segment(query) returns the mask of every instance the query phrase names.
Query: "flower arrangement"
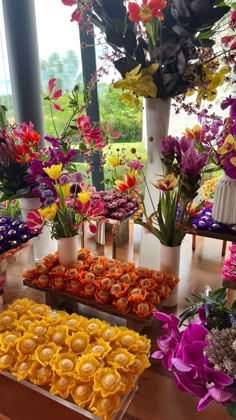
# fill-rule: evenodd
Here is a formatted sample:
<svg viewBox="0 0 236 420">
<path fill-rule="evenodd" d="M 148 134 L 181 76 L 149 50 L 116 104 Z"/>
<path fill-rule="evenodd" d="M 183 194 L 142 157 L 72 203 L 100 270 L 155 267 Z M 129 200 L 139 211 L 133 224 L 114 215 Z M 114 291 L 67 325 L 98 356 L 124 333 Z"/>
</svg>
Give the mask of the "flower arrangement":
<svg viewBox="0 0 236 420">
<path fill-rule="evenodd" d="M 40 140 L 40 135 L 34 130 L 34 126 L 32 122 L 28 124 L 24 123 L 18 129 L 17 125 L 9 125 L 3 126 L 0 130 L 0 192 L 1 194 L 0 201 L 11 200 L 23 196 L 30 196 L 32 193 L 32 185 L 27 182 L 28 171 L 29 165 L 32 159 L 36 159 L 40 156 L 37 150 Z"/>
<path fill-rule="evenodd" d="M 157 340 L 158 350 L 152 354 L 152 357 L 161 360 L 162 364 L 168 371 L 173 373 L 173 377 L 176 385 L 179 391 L 186 392 L 198 398 L 198 411 L 203 410 L 213 401 L 223 404 L 227 409 L 230 416 L 236 420 L 236 406 L 235 369 L 235 342 L 236 337 L 235 326 L 235 301 L 231 306 L 227 305 L 227 301 L 226 297 L 227 289 L 223 288 L 210 292 L 208 287 L 206 294 L 200 295 L 194 295 L 197 299 L 197 303 L 188 298 L 187 301 L 192 305 L 182 314 L 179 317 L 173 314 L 168 315 L 160 312 L 154 314 L 157 319 L 163 323 L 163 335 Z"/>
<path fill-rule="evenodd" d="M 198 193 L 199 188 L 203 171 L 209 159 L 207 152 L 199 152 L 196 147 L 194 140 L 190 137 L 184 136 L 180 138 L 171 136 L 167 136 L 162 139 L 160 143 L 160 148 L 162 156 L 162 161 L 164 165 L 164 175 L 158 178 L 154 185 L 160 192 L 158 203 L 153 202 L 146 178 L 143 173 L 143 176 L 150 199 L 153 210 L 151 214 L 147 213 L 145 202 L 142 196 L 136 189 L 136 183 L 137 177 L 136 173 L 133 169 L 125 176 L 124 180 L 117 180 L 115 183 L 118 190 L 127 191 L 132 190 L 140 199 L 142 205 L 144 218 L 136 220 L 135 223 L 142 225 L 147 231 L 156 236 L 163 245 L 170 246 L 178 246 L 191 228 L 193 219 L 203 206 L 203 201 L 195 204 L 194 200 Z"/>
<path fill-rule="evenodd" d="M 230 252 L 230 256 L 224 260 L 223 267 L 221 271 L 221 273 L 223 277 L 225 280 L 229 280 L 231 282 L 235 282 L 236 280 L 236 248 L 235 244 L 232 244 L 229 248 Z"/>
<path fill-rule="evenodd" d="M 171 291 L 179 281 L 179 277 L 163 272 L 149 269 L 145 267 L 138 267 L 132 262 L 122 263 L 118 260 L 114 259 L 109 259 L 103 256 L 94 256 L 86 247 L 78 250 L 77 255 L 77 259 L 74 263 L 67 267 L 59 264 L 58 258 L 57 254 L 45 256 L 41 263 L 37 263 L 32 269 L 26 270 L 21 274 L 24 278 L 41 288 L 51 288 L 54 290 L 65 290 L 76 296 L 90 299 L 90 304 L 93 305 L 93 298 L 97 303 L 105 305 L 110 304 L 110 309 L 114 314 L 114 309 L 123 314 L 131 313 L 135 314 L 139 318 L 147 318 L 151 316 L 153 311 L 160 302 L 162 298 L 168 297 Z"/>
<path fill-rule="evenodd" d="M 222 169 L 229 178 L 236 179 L 236 99 L 230 96 L 221 102 L 221 109 L 224 110 L 229 108 L 229 114 L 224 118 L 215 114 L 209 115 L 207 111 L 201 111 L 199 118 L 202 126 L 196 126 L 192 131 L 188 129 L 188 135 L 192 136 L 199 145 L 210 153 L 210 160 L 214 165 L 214 169 L 217 168 Z"/>
<path fill-rule="evenodd" d="M 0 314 L 0 371 L 11 372 L 19 381 L 26 380 L 47 390 L 51 393 L 65 399 L 69 398 L 81 408 L 86 409 L 105 420 L 110 420 L 115 412 L 122 407 L 122 397 L 128 395 L 135 386 L 138 378 L 149 365 L 148 353 L 150 348 L 150 339 L 124 327 L 112 326 L 106 322 L 94 318 L 88 319 L 75 313 L 70 315 L 63 311 L 52 310 L 49 306 L 25 299 L 18 299 L 9 305 L 7 309 Z"/>
<path fill-rule="evenodd" d="M 72 237 L 77 235 L 79 228 L 87 219 L 91 232 L 96 232 L 96 226 L 91 222 L 102 217 L 104 206 L 102 200 L 98 198 L 94 189 L 89 185 L 85 186 L 81 173 L 62 173 L 63 164 L 59 164 L 43 168 L 45 175 L 37 174 L 38 191 L 40 191 L 42 204 L 41 208 L 28 213 L 28 219 L 27 223 L 32 231 L 41 231 L 44 224 L 48 225 L 51 229 L 51 237 L 56 239 Z"/>
<path fill-rule="evenodd" d="M 134 105 L 137 109 L 140 105 L 138 96 L 167 98 L 197 91 L 199 105 L 202 99 L 211 100 L 215 99 L 218 87 L 224 82 L 227 73 L 234 69 L 235 64 L 234 57 L 235 44 L 232 37 L 220 41 L 218 34 L 225 29 L 225 21 L 229 19 L 230 27 L 233 33 L 235 26 L 235 12 L 231 1 L 226 1 L 221 5 L 219 1 L 203 0 L 185 0 L 180 2 L 176 0 L 145 0 L 135 1 L 117 0 L 115 6 L 108 0 L 94 0 L 78 3 L 74 0 L 62 0 L 62 3 L 68 6 L 76 5 L 76 9 L 72 15 L 72 21 L 77 21 L 81 27 L 87 31 L 91 31 L 91 21 L 98 27 L 105 38 L 104 57 L 105 62 L 112 63 L 121 75 L 122 79 L 114 83 L 114 87 L 124 90 L 120 98 L 123 102 Z M 103 67 L 98 73 L 104 74 L 107 70 Z M 227 66 L 221 66 L 223 57 Z M 99 39 L 99 45 L 103 45 L 103 40 Z"/>
</svg>

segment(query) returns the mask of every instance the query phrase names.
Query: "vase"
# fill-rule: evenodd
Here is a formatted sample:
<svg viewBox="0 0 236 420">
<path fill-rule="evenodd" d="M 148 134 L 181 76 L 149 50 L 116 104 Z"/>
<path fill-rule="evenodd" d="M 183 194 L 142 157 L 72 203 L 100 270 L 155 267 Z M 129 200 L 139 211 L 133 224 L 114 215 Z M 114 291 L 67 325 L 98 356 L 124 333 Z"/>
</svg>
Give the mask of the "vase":
<svg viewBox="0 0 236 420">
<path fill-rule="evenodd" d="M 159 190 L 153 186 L 151 182 L 155 183 L 158 174 L 163 174 L 160 149 L 160 140 L 168 134 L 171 103 L 171 99 L 151 98 L 145 98 L 144 101 L 143 124 L 143 134 L 147 149 L 147 155 L 146 178 L 148 186 L 155 208 L 157 208 L 159 197 Z M 144 266 L 148 266 L 149 268 L 158 269 L 159 263 L 159 242 L 155 236 L 146 232 L 143 228 L 141 236 L 140 253 L 139 265 Z M 153 212 L 153 208 L 147 188 L 145 190 L 144 200 L 148 215 Z"/>
<path fill-rule="evenodd" d="M 41 233 L 36 237 L 32 239 L 33 243 L 33 247 L 34 257 L 35 261 L 41 261 L 43 257 L 49 253 L 52 247 L 52 241 L 50 237 L 50 231 L 48 227 L 49 226 L 44 226 Z M 30 211 L 33 211 L 41 207 L 40 197 L 21 197 L 23 198 L 19 198 L 19 202 L 21 213 L 22 220 L 27 221 L 27 216 Z"/>
<path fill-rule="evenodd" d="M 175 246 L 173 247 L 167 246 L 160 244 L 160 271 L 166 272 L 170 274 L 172 274 L 176 276 L 179 276 L 180 257 L 181 246 Z M 178 284 L 176 284 L 174 288 L 172 290 L 168 298 L 165 298 L 162 303 L 164 307 L 171 307 L 177 305 L 178 297 Z"/>
<path fill-rule="evenodd" d="M 225 174 L 224 174 L 217 183 L 214 197 L 213 202 L 212 215 L 213 219 L 220 223 L 229 224 L 236 224 L 236 180 L 232 179 Z"/>
<path fill-rule="evenodd" d="M 65 238 L 61 238 L 57 239 L 57 247 L 58 253 L 59 263 L 64 266 L 68 266 L 76 262 L 78 253 L 78 246 L 79 248 L 78 239 L 78 235 L 76 235 L 71 237 Z"/>
</svg>

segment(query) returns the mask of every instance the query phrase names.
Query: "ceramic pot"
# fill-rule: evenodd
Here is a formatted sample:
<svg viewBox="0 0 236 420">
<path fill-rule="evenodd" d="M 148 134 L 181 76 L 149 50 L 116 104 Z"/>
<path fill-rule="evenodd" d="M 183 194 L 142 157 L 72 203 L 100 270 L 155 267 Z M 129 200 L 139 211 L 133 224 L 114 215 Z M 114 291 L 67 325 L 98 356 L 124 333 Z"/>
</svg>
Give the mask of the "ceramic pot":
<svg viewBox="0 0 236 420">
<path fill-rule="evenodd" d="M 59 263 L 64 266 L 68 266 L 75 262 L 77 260 L 78 250 L 79 245 L 78 242 L 78 235 L 67 238 L 63 238 L 57 239 L 57 245 L 58 253 Z"/>
<path fill-rule="evenodd" d="M 212 215 L 213 219 L 220 223 L 229 224 L 236 224 L 236 180 L 232 179 L 225 174 L 224 174 L 217 183 L 213 201 Z"/>
<path fill-rule="evenodd" d="M 176 246 L 172 247 L 163 245 L 161 243 L 160 248 L 160 271 L 162 271 L 179 276 L 180 256 L 181 246 Z M 172 290 L 168 298 L 164 299 L 162 303 L 164 307 L 171 307 L 177 305 L 178 299 L 178 283 Z"/>
</svg>

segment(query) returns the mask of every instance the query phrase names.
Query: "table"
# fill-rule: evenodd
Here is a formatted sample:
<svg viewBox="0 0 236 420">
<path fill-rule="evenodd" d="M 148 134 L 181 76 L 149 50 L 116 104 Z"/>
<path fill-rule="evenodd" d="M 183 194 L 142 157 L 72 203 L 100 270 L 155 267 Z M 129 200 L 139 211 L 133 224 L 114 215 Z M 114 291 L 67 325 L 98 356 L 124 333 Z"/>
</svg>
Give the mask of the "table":
<svg viewBox="0 0 236 420">
<path fill-rule="evenodd" d="M 220 232 L 216 232 L 205 229 L 197 229 L 193 231 L 195 232 L 188 232 L 193 235 L 192 245 L 192 249 L 195 250 L 196 242 L 196 236 L 199 236 L 211 238 L 221 240 L 223 241 L 222 252 L 222 256 L 225 256 L 227 241 L 232 242 L 236 242 L 236 233 L 230 233 Z"/>
</svg>

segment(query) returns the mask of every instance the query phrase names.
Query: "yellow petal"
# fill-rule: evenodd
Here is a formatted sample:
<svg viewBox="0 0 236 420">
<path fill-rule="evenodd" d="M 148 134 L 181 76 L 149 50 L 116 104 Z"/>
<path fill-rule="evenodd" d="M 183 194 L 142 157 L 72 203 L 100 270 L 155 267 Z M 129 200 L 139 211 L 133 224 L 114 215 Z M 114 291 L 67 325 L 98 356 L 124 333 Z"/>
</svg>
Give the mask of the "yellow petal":
<svg viewBox="0 0 236 420">
<path fill-rule="evenodd" d="M 56 180 L 60 177 L 62 169 L 63 164 L 58 164 L 60 165 L 53 165 L 47 168 L 43 168 L 43 169 L 51 179 Z"/>
</svg>

